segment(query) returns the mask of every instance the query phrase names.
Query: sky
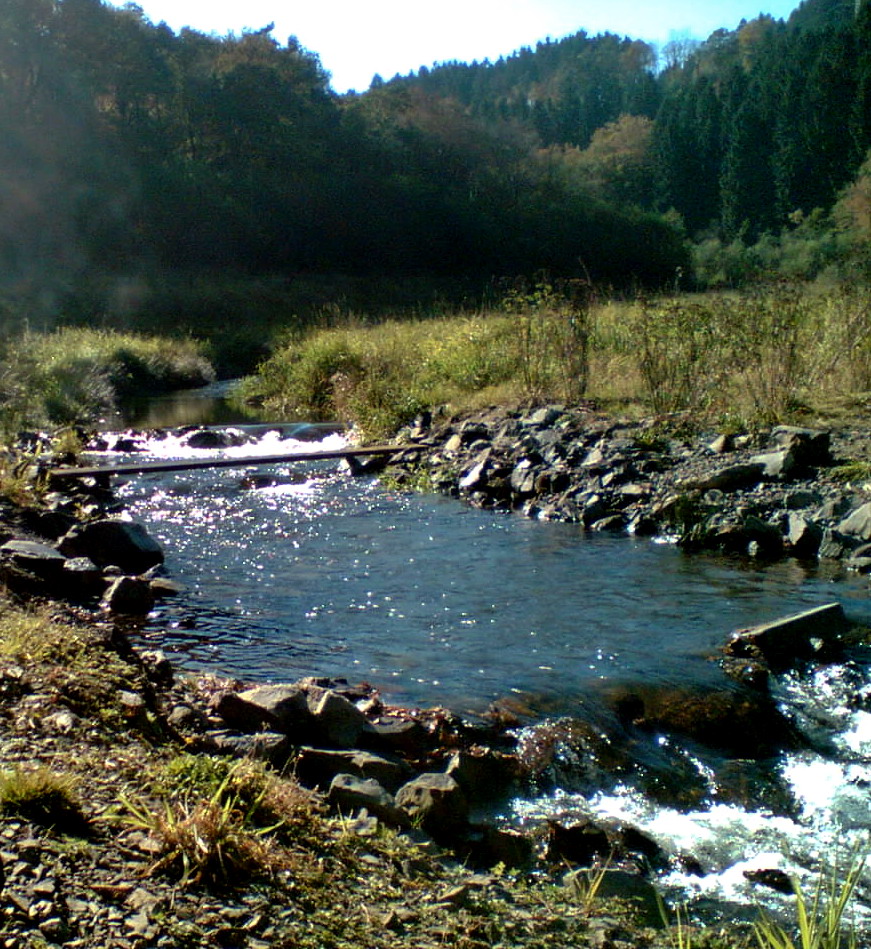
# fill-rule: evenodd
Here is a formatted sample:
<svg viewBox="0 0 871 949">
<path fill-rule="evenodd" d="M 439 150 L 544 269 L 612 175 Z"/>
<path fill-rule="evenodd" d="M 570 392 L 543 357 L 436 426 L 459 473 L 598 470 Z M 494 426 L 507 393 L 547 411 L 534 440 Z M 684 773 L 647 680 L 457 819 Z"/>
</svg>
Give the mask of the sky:
<svg viewBox="0 0 871 949">
<path fill-rule="evenodd" d="M 659 44 L 685 37 L 705 39 L 717 28 L 735 29 L 741 20 L 767 13 L 779 19 L 788 17 L 800 0 L 565 0 L 137 0 L 149 20 L 155 24 L 165 21 L 176 33 L 186 26 L 201 32 L 225 35 L 275 24 L 273 35 L 282 45 L 293 34 L 305 48 L 318 55 L 337 92 L 367 89 L 375 73 L 386 80 L 438 62 L 495 59 L 547 38 L 558 39 L 583 29 L 592 36 L 606 31 Z M 112 0 L 112 5 L 123 6 L 123 0 Z"/>
</svg>

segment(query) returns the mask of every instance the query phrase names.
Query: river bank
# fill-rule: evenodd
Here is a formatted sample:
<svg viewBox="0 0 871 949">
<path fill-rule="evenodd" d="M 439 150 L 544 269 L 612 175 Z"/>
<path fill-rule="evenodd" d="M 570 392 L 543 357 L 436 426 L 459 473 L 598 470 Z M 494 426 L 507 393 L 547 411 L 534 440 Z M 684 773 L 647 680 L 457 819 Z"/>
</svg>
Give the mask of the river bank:
<svg viewBox="0 0 871 949">
<path fill-rule="evenodd" d="M 8 947 L 283 946 L 652 946 L 662 939 L 635 907 L 597 896 L 582 876 L 564 882 L 564 862 L 533 864 L 530 849 L 516 834 L 466 830 L 465 806 L 450 777 L 423 795 L 440 811 L 440 791 L 454 789 L 453 812 L 462 814 L 467 847 L 459 854 L 441 812 L 433 825 L 420 797 L 411 796 L 404 809 L 384 802 L 368 769 L 408 782 L 414 769 L 395 752 L 402 750 L 428 775 L 483 737 L 441 709 L 419 714 L 379 707 L 377 695 L 339 683 L 301 682 L 270 706 L 238 683 L 174 672 L 161 654 L 136 646 L 142 615 L 156 595 L 172 596 L 172 582 L 154 574 L 162 553 L 143 532 L 114 517 L 118 504 L 106 490 L 93 486 L 72 496 L 49 496 L 47 506 L 3 509 L 6 539 L 0 557 L 5 588 L 0 642 L 0 871 L 2 894 L 0 937 Z M 348 749 L 376 730 L 382 732 L 379 752 Z M 294 739 L 277 730 L 279 711 L 293 718 Z M 305 790 L 292 774 L 296 769 L 322 792 Z M 470 754 L 455 773 L 474 769 L 478 756 Z M 301 719 L 307 720 L 307 746 L 299 747 Z M 469 861 L 471 844 L 478 846 L 479 860 Z M 341 781 L 330 779 L 340 761 Z"/>
<path fill-rule="evenodd" d="M 281 766 L 289 762 L 288 735 L 295 749 L 292 759 L 301 775 L 308 774 L 307 783 L 319 785 L 344 814 L 363 802 L 361 791 L 367 790 L 366 808 L 371 815 L 380 811 L 381 823 L 401 826 L 404 820 L 419 827 L 427 821 L 427 814 L 407 811 L 404 819 L 393 810 L 399 797 L 381 797 L 379 791 L 371 785 L 362 790 L 359 785 L 375 780 L 371 769 L 378 769 L 383 789 L 389 796 L 392 792 L 383 787 L 400 778 L 406 785 L 411 775 L 397 760 L 423 774 L 446 775 L 454 785 L 465 781 L 464 796 L 482 787 L 489 793 L 493 787 L 507 786 L 513 778 L 515 748 L 501 746 L 507 730 L 518 724 L 511 717 L 518 709 L 503 707 L 490 725 L 473 728 L 442 710 L 417 717 L 409 715 L 408 711 L 379 706 L 378 695 L 342 683 L 307 682 L 285 685 L 285 691 L 267 697 L 243 684 L 202 679 L 198 681 L 180 680 L 172 684 L 167 680 L 167 667 L 157 656 L 146 660 L 145 667 L 133 659 L 132 669 L 138 669 L 138 684 L 131 680 L 129 688 L 109 690 L 112 698 L 103 698 L 107 707 L 114 707 L 117 699 L 124 714 L 138 721 L 132 732 L 122 731 L 127 737 L 124 740 L 134 742 L 133 759 L 131 759 L 123 782 L 115 785 L 116 798 L 144 795 L 158 812 L 162 802 L 152 782 L 142 783 L 141 767 L 137 768 L 134 758 L 140 756 L 140 763 L 154 761 L 157 764 L 173 749 L 174 755 L 182 748 L 212 758 L 216 752 L 247 752 L 256 747 Z M 412 436 L 430 443 L 433 449 L 423 470 L 442 472 L 437 475 L 444 487 L 453 490 L 477 504 L 518 507 L 530 515 L 558 516 L 556 508 L 547 511 L 548 505 L 557 504 L 559 508 L 574 498 L 576 501 L 579 493 L 567 497 L 570 487 L 564 482 L 569 465 L 562 464 L 574 449 L 577 453 L 585 486 L 581 493 L 590 489 L 592 477 L 597 479 L 598 493 L 607 496 L 600 511 L 604 514 L 588 522 L 582 517 L 588 506 L 576 509 L 582 512 L 581 520 L 591 531 L 607 530 L 607 518 L 619 516 L 621 529 L 634 524 L 636 532 L 640 517 L 650 517 L 668 488 L 673 492 L 677 484 L 691 499 L 700 498 L 706 505 L 719 500 L 722 503 L 717 513 L 724 516 L 728 494 L 719 478 L 720 487 L 708 485 L 707 467 L 719 472 L 736 468 L 749 480 L 751 474 L 758 479 L 751 489 L 769 499 L 774 509 L 790 512 L 803 509 L 790 508 L 786 499 L 799 490 L 814 490 L 807 485 L 820 482 L 816 490 L 851 493 L 854 508 L 861 499 L 861 491 L 846 487 L 831 475 L 832 463 L 842 450 L 839 446 L 853 444 L 849 436 L 836 436 L 832 450 L 831 438 L 824 464 L 811 464 L 799 446 L 810 442 L 820 453 L 812 456 L 816 463 L 824 457 L 821 445 L 824 440 L 814 433 L 799 436 L 794 430 L 786 433 L 793 441 L 775 451 L 783 468 L 790 465 L 789 456 L 792 456 L 792 472 L 801 471 L 804 464 L 802 483 L 764 474 L 769 463 L 754 459 L 765 443 L 763 436 L 756 436 L 756 440 L 734 446 L 737 453 L 724 466 L 722 453 L 709 450 L 700 442 L 693 447 L 685 439 L 682 447 L 679 438 L 665 448 L 661 434 L 655 432 L 656 441 L 651 436 L 650 428 L 636 423 L 617 423 L 586 414 L 580 428 L 571 424 L 570 413 L 552 406 L 514 415 L 493 413 L 452 421 L 441 429 L 436 426 L 421 427 Z M 617 923 L 613 914 L 605 914 L 610 928 L 604 936 L 598 922 L 597 911 L 590 914 L 590 906 L 577 891 L 550 889 L 563 875 L 563 860 L 569 860 L 576 867 L 608 861 L 611 852 L 618 853 L 613 832 L 610 837 L 604 827 L 572 827 L 569 837 L 575 837 L 569 844 L 564 836 L 559 843 L 540 840 L 540 850 L 551 849 L 551 859 L 557 862 L 540 864 L 535 878 L 528 877 L 526 869 L 515 876 L 501 869 L 491 872 L 494 864 L 499 868 L 514 864 L 529 867 L 530 850 L 512 834 L 489 832 L 475 828 L 464 813 L 463 822 L 472 833 L 464 833 L 466 846 L 475 843 L 475 849 L 462 854 L 468 860 L 473 851 L 484 870 L 477 874 L 438 863 L 440 869 L 426 869 L 431 881 L 456 880 L 459 890 L 449 901 L 439 899 L 445 893 L 426 890 L 425 900 L 447 902 L 442 915 L 454 921 L 473 918 L 472 935 L 458 928 L 441 934 L 457 945 L 485 945 L 500 941 L 507 945 L 536 945 L 536 939 L 546 939 L 548 945 L 584 945 L 584 939 L 592 940 L 592 944 L 648 945 L 655 935 L 624 923 Z M 293 932 L 293 945 L 342 945 L 346 938 L 347 944 L 402 945 L 402 937 L 411 940 L 408 944 L 427 945 L 427 939 L 434 940 L 424 927 L 424 916 L 431 922 L 428 909 L 413 918 L 401 913 L 389 900 L 382 916 L 380 936 L 367 930 L 364 937 L 355 922 L 352 927 L 345 917 L 347 913 L 329 917 L 326 928 L 311 939 L 321 939 L 306 943 L 297 928 L 301 925 L 298 913 L 289 919 L 287 931 L 280 937 L 289 941 Z M 45 731 L 43 723 L 52 716 L 38 710 L 42 700 L 46 707 L 79 714 L 71 707 L 68 692 L 48 690 L 41 701 L 32 696 L 42 694 L 42 687 L 25 689 L 12 703 L 4 719 L 17 722 L 20 717 L 23 731 L 15 736 L 21 741 L 20 761 L 27 757 L 23 749 Z M 356 855 L 370 857 L 356 865 L 349 854 L 342 852 L 336 865 L 359 881 L 365 877 L 371 884 L 373 875 L 366 868 L 373 868 L 377 877 L 382 863 L 395 864 L 395 855 L 385 857 L 380 849 L 385 839 L 393 841 L 389 846 L 420 848 L 405 833 L 398 838 L 384 829 L 373 834 L 374 824 L 364 821 L 356 829 L 362 831 L 362 840 L 350 846 Z M 681 725 L 674 715 L 686 705 L 683 699 L 669 707 L 660 702 L 659 706 L 639 694 L 622 697 L 620 707 L 631 713 L 627 719 L 628 728 L 653 729 L 686 728 L 687 714 L 683 711 Z M 117 895 L 115 897 L 113 930 L 105 938 L 120 939 L 121 942 L 74 942 L 85 937 L 76 934 L 85 925 L 77 915 L 71 945 L 174 945 L 170 940 L 170 928 L 163 928 L 162 911 L 146 913 L 148 920 L 158 919 L 157 929 L 148 929 L 146 939 L 156 940 L 152 944 L 124 928 L 126 905 L 122 902 L 121 925 L 116 914 L 119 912 Z M 766 655 L 752 655 L 752 665 L 745 654 L 739 657 L 742 669 L 754 669 L 756 706 L 748 711 L 732 704 L 721 715 L 718 732 L 735 729 L 737 714 L 749 715 L 743 719 L 745 725 L 757 723 L 762 713 L 776 714 L 765 699 L 759 682 L 764 678 Z M 136 656 L 130 650 L 126 636 L 121 635 L 130 622 L 122 616 L 128 612 L 142 612 L 147 600 L 141 600 L 137 610 L 130 610 L 129 600 L 123 608 L 121 600 L 113 608 L 109 599 L 102 610 L 88 617 L 104 624 L 102 638 L 106 640 L 105 629 L 111 630 L 110 640 L 116 643 L 109 651 Z M 623 491 L 611 494 L 631 482 L 608 477 L 627 461 L 620 458 L 615 446 L 621 446 L 624 457 L 627 453 L 636 470 L 646 466 L 651 475 L 661 475 L 663 478 L 647 491 Z M 491 426 L 517 425 L 520 430 L 502 433 L 506 441 L 523 441 L 525 457 L 516 458 L 509 472 L 507 463 L 485 443 Z M 624 865 L 634 860 L 637 878 L 645 879 L 644 861 L 669 860 L 668 855 L 657 854 L 647 841 L 639 837 L 617 857 Z M 6 558 L 8 583 L 15 573 L 20 581 L 24 574 L 34 575 L 34 564 L 40 559 L 33 549 L 8 549 Z M 222 944 L 256 945 L 261 941 L 268 945 L 292 944 L 281 942 L 275 932 L 250 928 L 241 937 L 238 933 L 225 937 L 231 941 Z M 153 596 L 165 581 L 141 575 L 144 564 L 130 565 L 120 572 L 138 580 L 139 591 Z M 319 836 L 355 840 L 358 834 L 350 833 L 347 821 L 333 818 L 320 826 Z M 221 913 L 195 922 L 190 944 L 215 944 L 208 941 L 209 926 L 221 922 Z M 129 853 L 123 866 L 129 871 L 139 861 L 155 860 L 153 834 L 145 836 L 144 848 L 139 848 L 136 860 Z M 51 512 L 32 515 L 27 520 L 32 526 L 35 517 L 44 530 L 52 522 L 55 533 L 62 526 L 58 518 L 64 515 L 60 501 Z M 395 459 L 391 477 L 408 482 L 420 477 L 420 468 L 413 472 L 400 458 Z M 63 564 L 55 561 L 53 567 L 43 562 L 41 567 L 49 571 L 66 570 L 70 560 L 79 559 L 82 551 L 66 545 L 67 554 L 58 552 Z M 750 547 L 763 534 L 754 522 L 750 526 L 752 534 L 747 532 L 747 523 L 738 525 L 744 532 L 745 553 L 759 555 L 759 549 Z M 26 881 L 24 902 L 37 892 L 31 890 L 25 862 L 17 859 L 13 866 L 18 868 L 12 879 Z M 74 768 L 72 749 L 79 747 L 86 729 L 71 728 L 65 754 L 70 754 L 70 767 Z M 23 840 L 39 838 L 42 832 L 26 822 L 13 831 L 15 839 L 23 834 Z M 549 490 L 537 494 L 525 487 L 519 472 L 515 480 L 513 471 L 533 469 L 532 488 L 547 487 Z M 458 839 L 447 839 L 436 824 L 429 827 L 430 836 L 442 838 L 440 842 L 456 850 Z M 832 526 L 819 527 L 824 534 L 826 530 L 836 531 L 839 536 L 851 536 L 840 524 L 847 519 L 846 510 Z M 542 441 L 549 438 L 556 465 L 548 462 L 541 451 Z M 153 885 L 175 892 L 177 883 L 152 884 L 155 876 L 143 888 L 150 892 Z M 746 504 L 746 492 L 751 490 L 747 484 L 730 492 Z M 59 738 L 54 736 L 54 750 L 46 759 L 55 762 L 66 760 L 57 754 Z M 333 794 L 330 789 L 337 775 L 349 775 L 360 783 L 340 780 Z M 635 501 L 619 506 L 611 498 L 635 496 Z M 20 711 L 27 708 L 26 696 L 36 709 L 29 719 Z M 45 675 L 48 683 L 64 677 L 57 669 Z M 101 497 L 102 514 L 113 504 L 109 497 Z M 288 899 L 287 891 L 273 890 L 272 898 Z M 104 582 L 111 574 L 104 564 L 98 571 Z M 530 923 L 530 900 L 539 908 L 534 913 L 535 923 Z M 195 902 L 196 888 L 183 888 L 184 895 L 190 893 L 191 902 Z M 780 747 L 775 736 L 773 748 L 757 749 L 762 755 Z M 95 495 L 90 498 L 91 516 L 97 515 Z M 440 467 L 449 455 L 451 478 L 446 477 L 448 469 Z M 44 918 L 64 920 L 61 910 Z M 380 735 L 381 748 L 369 728 L 388 735 Z M 379 928 L 378 913 L 366 924 Z M 109 732 L 102 736 L 103 747 L 111 745 Z M 439 793 L 452 783 L 437 781 Z M 784 438 L 784 433 L 770 433 L 764 438 Z M 532 454 L 531 443 L 534 440 L 540 460 Z M 679 458 L 680 461 L 669 466 L 665 457 Z M 392 777 L 383 777 L 389 771 L 385 762 L 393 765 Z M 353 887 L 347 897 L 356 906 Z M 785 727 L 780 736 L 786 741 L 790 737 Z M 468 461 L 463 461 L 462 449 L 468 448 Z M 452 874 L 471 874 L 470 881 Z M 129 448 L 136 435 L 130 435 L 125 447 Z M 21 588 L 22 595 L 32 595 L 34 591 Z M 64 528 L 65 534 L 74 529 L 68 522 Z M 83 498 L 76 503 L 80 510 L 85 505 Z M 646 456 L 632 454 L 636 450 L 648 453 Z M 396 782 L 391 788 L 398 791 L 402 785 Z M 706 938 L 719 938 L 709 930 Z M 646 510 L 638 499 L 643 493 Z M 89 799 L 100 800 L 97 794 L 89 794 Z M 854 555 L 858 542 L 849 547 Z M 18 926 L 23 918 L 19 905 Z M 687 480 L 692 475 L 695 480 L 688 487 Z M 116 693 L 128 693 L 120 701 Z M 309 750 L 299 755 L 300 745 Z M 724 498 L 709 493 L 718 490 Z M 514 495 L 523 503 L 513 504 Z M 397 886 L 408 884 L 404 877 Z M 135 855 L 138 848 L 127 846 Z M 595 448 L 600 454 L 589 457 Z M 25 568 L 21 561 L 31 559 Z M 46 870 L 36 872 L 40 879 Z M 312 900 L 311 894 L 304 895 L 306 900 Z M 698 522 L 689 525 L 689 533 Z M 316 851 L 309 850 L 309 860 Z M 187 895 L 178 897 L 184 903 Z M 385 740 L 393 744 L 385 748 Z M 130 918 L 138 914 L 132 909 Z M 530 889 L 532 879 L 538 880 Z M 322 816 L 306 819 L 321 820 Z M 316 859 L 326 859 L 319 853 Z M 290 901 L 301 896 L 298 892 Z M 244 906 L 252 905 L 243 899 Z M 15 853 L 14 846 L 8 852 Z"/>
</svg>

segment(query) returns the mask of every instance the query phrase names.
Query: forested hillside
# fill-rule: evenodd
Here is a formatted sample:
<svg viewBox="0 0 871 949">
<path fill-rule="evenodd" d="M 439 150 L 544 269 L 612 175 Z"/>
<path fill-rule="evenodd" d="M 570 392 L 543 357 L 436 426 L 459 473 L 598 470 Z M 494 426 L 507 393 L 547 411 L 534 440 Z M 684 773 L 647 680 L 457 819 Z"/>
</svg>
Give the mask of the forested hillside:
<svg viewBox="0 0 871 949">
<path fill-rule="evenodd" d="M 0 0 L 0 303 L 8 319 L 39 324 L 101 317 L 109 322 L 142 317 L 154 288 L 171 275 L 260 278 L 266 275 L 333 274 L 451 277 L 479 290 L 500 280 L 543 271 L 617 287 L 668 286 L 691 269 L 687 238 L 747 244 L 789 228 L 834 227 L 828 215 L 837 207 L 841 230 L 867 227 L 868 171 L 860 171 L 871 142 L 871 4 L 842 0 L 806 0 L 786 24 L 763 17 L 699 43 L 674 43 L 659 53 L 641 41 L 582 33 L 514 53 L 496 63 L 446 64 L 374 85 L 364 95 L 336 96 L 315 53 L 273 37 L 270 28 L 223 38 L 152 24 L 134 4 L 118 10 L 95 0 Z"/>
</svg>

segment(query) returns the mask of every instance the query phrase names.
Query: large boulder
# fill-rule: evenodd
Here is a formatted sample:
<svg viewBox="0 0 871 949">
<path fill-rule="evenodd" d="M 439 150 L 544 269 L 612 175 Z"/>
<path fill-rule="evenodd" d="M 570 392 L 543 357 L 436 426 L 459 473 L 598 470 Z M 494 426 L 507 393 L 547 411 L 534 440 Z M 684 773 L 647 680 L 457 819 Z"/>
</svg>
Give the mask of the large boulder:
<svg viewBox="0 0 871 949">
<path fill-rule="evenodd" d="M 74 527 L 62 538 L 57 548 L 67 557 L 87 557 L 100 567 L 115 565 L 126 573 L 139 574 L 163 562 L 164 554 L 159 544 L 151 537 L 143 524 L 137 521 L 114 518 L 105 518 Z"/>
</svg>

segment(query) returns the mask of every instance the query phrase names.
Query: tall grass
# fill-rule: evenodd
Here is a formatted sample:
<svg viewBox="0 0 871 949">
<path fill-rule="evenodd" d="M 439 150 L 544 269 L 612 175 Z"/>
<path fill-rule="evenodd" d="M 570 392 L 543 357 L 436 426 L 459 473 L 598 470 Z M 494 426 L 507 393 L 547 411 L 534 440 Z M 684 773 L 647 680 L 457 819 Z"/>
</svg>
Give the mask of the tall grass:
<svg viewBox="0 0 871 949">
<path fill-rule="evenodd" d="M 288 339 L 247 383 L 245 392 L 280 415 L 336 417 L 357 423 L 366 434 L 383 435 L 408 421 L 423 406 L 449 402 L 457 410 L 500 400 L 543 399 L 573 401 L 585 396 L 608 404 L 637 405 L 639 412 L 661 414 L 681 413 L 699 423 L 728 419 L 734 424 L 772 423 L 796 418 L 806 407 L 871 389 L 871 298 L 866 290 L 845 288 L 823 293 L 783 284 L 741 295 L 724 294 L 596 303 L 587 293 L 572 295 L 545 285 L 509 293 L 501 307 L 426 320 L 387 321 L 374 325 L 353 319 Z"/>
<path fill-rule="evenodd" d="M 86 421 L 114 407 L 120 399 L 135 392 L 157 392 L 207 383 L 215 377 L 204 345 L 193 340 L 121 333 L 105 330 L 67 328 L 46 334 L 27 332 L 7 340 L 0 349 L 0 418 L 7 431 L 29 426 Z"/>
<path fill-rule="evenodd" d="M 845 877 L 839 881 L 836 867 L 820 873 L 812 894 L 807 894 L 798 881 L 792 880 L 795 899 L 795 937 L 764 911 L 753 929 L 760 949 L 858 949 L 859 944 L 855 929 L 847 926 L 847 909 L 864 871 L 866 860 L 854 852 L 850 860 Z"/>
<path fill-rule="evenodd" d="M 580 398 L 584 393 L 589 372 L 590 308 L 583 300 L 572 299 L 548 286 L 512 293 L 503 306 L 488 312 L 465 313 L 428 319 L 389 320 L 373 325 L 349 318 L 343 326 L 327 327 L 305 336 L 291 338 L 246 381 L 242 398 L 256 399 L 281 416 L 335 417 L 356 423 L 367 436 L 385 435 L 410 420 L 425 407 L 446 402 L 464 405 L 518 398 Z"/>
</svg>

